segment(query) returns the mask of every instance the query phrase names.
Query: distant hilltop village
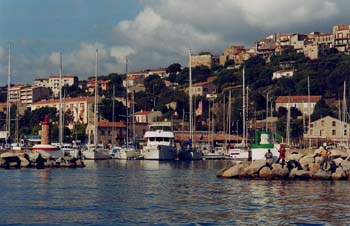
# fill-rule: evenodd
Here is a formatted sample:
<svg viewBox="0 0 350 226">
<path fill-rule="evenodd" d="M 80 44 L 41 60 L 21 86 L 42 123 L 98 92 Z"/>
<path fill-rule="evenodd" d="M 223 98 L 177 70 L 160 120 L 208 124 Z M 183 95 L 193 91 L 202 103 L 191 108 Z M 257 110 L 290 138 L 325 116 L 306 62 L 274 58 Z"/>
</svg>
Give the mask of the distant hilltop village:
<svg viewBox="0 0 350 226">
<path fill-rule="evenodd" d="M 191 92 L 195 98 L 195 126 L 196 130 L 230 133 L 242 134 L 242 114 L 241 110 L 242 98 L 242 64 L 246 69 L 246 84 L 252 92 L 247 107 L 249 111 L 249 128 L 252 130 L 269 126 L 275 131 L 279 129 L 283 136 L 287 137 L 285 119 L 289 108 L 293 108 L 291 116 L 293 120 L 299 120 L 292 123 L 288 133 L 292 134 L 291 140 L 299 142 L 308 137 L 320 141 L 332 137 L 339 140 L 344 140 L 344 135 L 350 142 L 349 132 L 334 127 L 330 132 L 325 128 L 318 128 L 317 120 L 329 115 L 328 121 L 333 125 L 341 125 L 346 117 L 339 121 L 331 117 L 341 118 L 337 109 L 342 105 L 344 110 L 347 104 L 340 104 L 343 82 L 349 77 L 350 65 L 349 61 L 350 25 L 334 25 L 331 33 L 312 32 L 308 34 L 289 33 L 283 34 L 276 33 L 257 41 L 253 47 L 247 49 L 243 46 L 229 46 L 224 49 L 222 55 L 216 56 L 208 52 L 202 52 L 191 56 L 191 60 L 193 83 Z M 175 62 L 166 68 L 147 69 L 142 71 L 130 72 L 126 75 L 113 73 L 99 76 L 96 82 L 94 76 L 82 81 L 75 75 L 64 75 L 61 80 L 58 75 L 36 78 L 33 85 L 12 84 L 8 90 L 7 86 L 0 87 L 0 120 L 5 121 L 8 103 L 16 110 L 11 111 L 11 117 L 20 120 L 10 122 L 12 129 L 11 135 L 14 139 L 14 127 L 17 126 L 20 134 L 38 135 L 37 125 L 42 119 L 42 114 L 51 114 L 50 118 L 55 122 L 59 108 L 59 95 L 62 90 L 64 100 L 65 126 L 70 129 L 70 140 L 76 136 L 83 140 L 92 125 L 95 85 L 97 81 L 99 100 L 99 131 L 100 143 L 125 142 L 126 126 L 126 107 L 131 115 L 130 121 L 138 125 L 135 132 L 141 138 L 148 124 L 158 120 L 172 120 L 176 125 L 175 130 L 188 130 L 189 94 L 189 69 Z M 227 124 L 228 95 L 232 91 L 232 122 L 229 128 Z M 310 76 L 311 98 L 306 95 Z M 0 132 L 9 128 L 3 123 Z M 307 123 L 311 114 L 313 123 Z M 304 125 L 300 124 L 300 117 L 303 117 Z M 129 92 L 127 101 L 126 88 Z M 305 125 L 312 127 L 305 130 Z M 323 111 L 318 111 L 320 105 Z M 110 131 L 115 131 L 116 135 Z"/>
<path fill-rule="evenodd" d="M 252 56 L 261 56 L 268 62 L 271 56 L 280 54 L 284 51 L 291 48 L 295 50 L 298 53 L 302 53 L 307 57 L 311 59 L 316 59 L 322 56 L 328 49 L 335 48 L 340 52 L 349 53 L 350 37 L 350 25 L 334 25 L 332 33 L 312 32 L 308 34 L 300 34 L 296 33 L 282 34 L 278 33 L 270 35 L 268 37 L 258 40 L 253 47 L 247 49 L 243 46 L 229 46 L 225 48 L 223 54 L 219 56 L 215 56 L 208 52 L 204 52 L 197 55 L 192 56 L 192 66 L 195 67 L 200 65 L 204 65 L 210 68 L 217 64 L 224 66 L 228 60 L 232 60 L 237 67 Z"/>
</svg>

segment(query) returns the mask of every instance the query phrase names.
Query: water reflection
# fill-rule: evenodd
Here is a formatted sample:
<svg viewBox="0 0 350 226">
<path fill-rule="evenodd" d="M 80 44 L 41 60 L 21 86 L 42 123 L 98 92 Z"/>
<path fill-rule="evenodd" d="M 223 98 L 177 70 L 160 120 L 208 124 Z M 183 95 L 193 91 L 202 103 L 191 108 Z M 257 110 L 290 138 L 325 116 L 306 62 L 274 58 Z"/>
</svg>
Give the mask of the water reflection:
<svg viewBox="0 0 350 226">
<path fill-rule="evenodd" d="M 217 171 L 233 163 L 229 161 L 208 161 L 190 162 L 172 161 L 168 162 L 146 161 L 131 161 L 111 160 L 109 161 L 86 161 L 87 167 L 82 169 L 50 169 L 44 170 L 28 169 L 13 171 L 1 171 L 0 180 L 6 183 L 0 183 L 1 192 L 0 203 L 5 204 L 0 210 L 1 224 L 8 224 L 25 225 L 29 224 L 86 225 L 96 224 L 103 225 L 196 224 L 238 225 L 242 224 L 267 225 L 303 224 L 307 223 L 340 225 L 349 224 L 350 215 L 348 210 L 350 199 L 346 192 L 349 188 L 349 183 L 345 181 L 334 182 L 324 181 L 223 180 L 215 177 Z"/>
</svg>

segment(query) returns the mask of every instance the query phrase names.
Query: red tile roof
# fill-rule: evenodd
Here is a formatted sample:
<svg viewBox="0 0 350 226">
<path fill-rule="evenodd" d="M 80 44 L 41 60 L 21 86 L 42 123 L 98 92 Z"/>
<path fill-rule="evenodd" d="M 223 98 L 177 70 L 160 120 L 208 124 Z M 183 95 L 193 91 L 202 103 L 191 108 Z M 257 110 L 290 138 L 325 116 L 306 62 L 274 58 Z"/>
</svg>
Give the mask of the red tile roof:
<svg viewBox="0 0 350 226">
<path fill-rule="evenodd" d="M 198 82 L 200 83 L 196 83 L 191 86 L 193 87 L 198 87 L 203 86 L 209 84 L 209 82 Z"/>
<path fill-rule="evenodd" d="M 294 69 L 283 69 L 281 70 L 276 71 L 273 73 L 279 73 L 290 72 L 294 72 Z"/>
<path fill-rule="evenodd" d="M 77 76 L 73 75 L 62 75 L 62 78 L 77 78 Z M 58 75 L 53 75 L 49 76 L 49 78 L 60 78 L 60 76 Z"/>
<path fill-rule="evenodd" d="M 64 102 L 73 102 L 86 101 L 90 103 L 94 102 L 94 97 L 78 97 L 74 98 L 65 98 Z M 48 100 L 41 100 L 34 103 L 33 105 L 43 105 L 48 104 L 59 103 L 59 99 L 52 99 Z"/>
<path fill-rule="evenodd" d="M 308 101 L 308 96 L 278 96 L 275 102 L 278 103 L 307 103 Z M 321 96 L 310 96 L 310 102 L 314 102 L 312 103 L 318 102 L 321 98 Z"/>
<path fill-rule="evenodd" d="M 143 111 L 139 112 L 136 112 L 135 115 L 147 115 L 152 113 L 152 111 Z"/>
<path fill-rule="evenodd" d="M 110 122 L 106 121 L 108 122 L 98 122 L 98 127 L 111 127 L 120 128 L 124 128 L 127 126 L 123 123 L 125 122 Z"/>
</svg>

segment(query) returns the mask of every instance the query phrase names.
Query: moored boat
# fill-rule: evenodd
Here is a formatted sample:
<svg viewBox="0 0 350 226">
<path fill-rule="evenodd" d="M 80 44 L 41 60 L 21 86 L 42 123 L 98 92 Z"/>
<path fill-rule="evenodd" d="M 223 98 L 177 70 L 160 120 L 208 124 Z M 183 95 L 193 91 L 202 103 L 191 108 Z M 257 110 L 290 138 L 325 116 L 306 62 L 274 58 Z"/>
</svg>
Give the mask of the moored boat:
<svg viewBox="0 0 350 226">
<path fill-rule="evenodd" d="M 174 160 L 177 154 L 177 150 L 175 146 L 175 137 L 174 133 L 171 128 L 171 122 L 157 122 L 150 125 L 148 131 L 146 131 L 144 137 L 147 141 L 146 145 L 142 148 L 141 154 L 145 160 Z"/>
</svg>

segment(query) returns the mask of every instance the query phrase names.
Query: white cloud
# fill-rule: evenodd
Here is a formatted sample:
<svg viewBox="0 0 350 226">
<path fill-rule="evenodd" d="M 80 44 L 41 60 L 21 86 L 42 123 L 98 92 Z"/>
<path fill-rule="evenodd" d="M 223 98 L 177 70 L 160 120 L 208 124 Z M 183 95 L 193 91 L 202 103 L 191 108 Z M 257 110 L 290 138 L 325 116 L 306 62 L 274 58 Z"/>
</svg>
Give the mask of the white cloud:
<svg viewBox="0 0 350 226">
<path fill-rule="evenodd" d="M 114 46 L 111 48 L 110 55 L 116 59 L 121 62 L 125 61 L 127 55 L 128 56 L 135 55 L 137 52 L 132 47 L 128 46 Z"/>
<path fill-rule="evenodd" d="M 1 46 L 0 49 L 0 62 L 2 62 L 5 56 L 4 55 L 4 50 Z"/>
<path fill-rule="evenodd" d="M 330 32 L 334 23 L 347 23 L 350 19 L 347 10 L 350 4 L 347 0 L 278 0 L 215 0 L 188 0 L 184 1 L 174 0 L 139 0 L 142 8 L 134 18 L 118 22 L 112 27 L 108 28 L 98 36 L 96 42 L 82 40 L 78 48 L 63 52 L 63 73 L 76 74 L 83 78 L 93 75 L 95 62 L 95 48 L 99 49 L 99 67 L 100 74 L 107 74 L 113 72 L 123 73 L 125 69 L 125 56 L 129 56 L 129 70 L 140 70 L 155 67 L 164 67 L 176 62 L 187 65 L 187 54 L 189 47 L 196 53 L 203 51 L 210 51 L 216 54 L 220 54 L 225 46 L 233 44 L 242 44 L 249 47 L 257 40 L 275 32 L 309 32 L 313 31 Z M 42 51 L 38 57 L 36 52 L 23 56 L 18 51 L 14 61 L 14 74 L 22 80 L 22 75 L 26 74 L 28 82 L 32 77 L 45 76 L 59 73 L 59 52 L 50 50 L 46 52 Z M 6 54 L 0 46 L 1 78 L 6 65 Z M 110 38 L 108 44 L 104 42 L 104 36 Z M 81 37 L 86 33 L 82 30 Z M 26 40 L 22 43 L 32 43 Z"/>
<path fill-rule="evenodd" d="M 285 26 L 290 27 L 297 24 L 308 23 L 314 21 L 322 20 L 326 20 L 335 15 L 338 11 L 337 7 L 335 2 L 314 0 L 305 1 L 301 0 L 287 1 L 282 1 L 266 0 L 262 1 L 258 0 L 252 0 L 248 1 L 240 0 L 237 4 L 241 11 L 243 15 L 245 20 L 249 25 L 256 26 L 264 28 L 279 28 Z"/>
</svg>

